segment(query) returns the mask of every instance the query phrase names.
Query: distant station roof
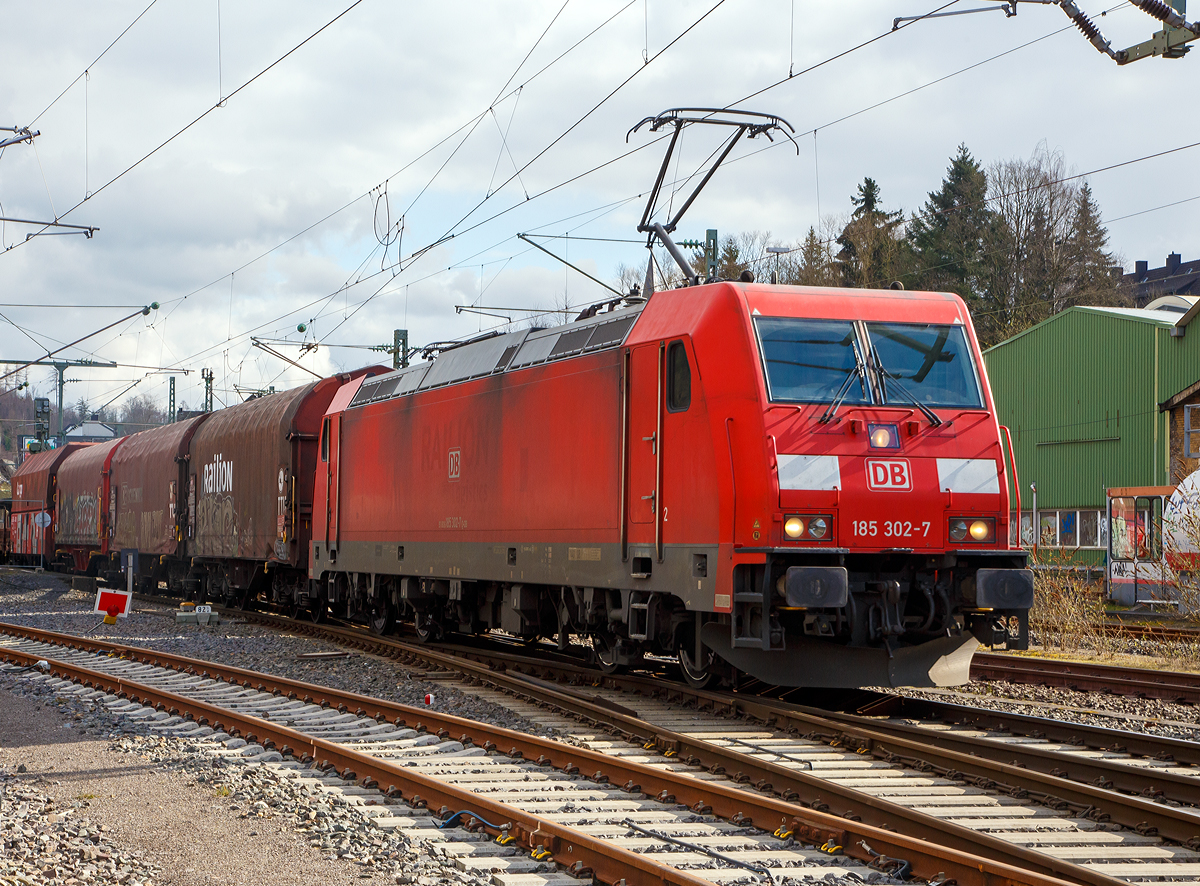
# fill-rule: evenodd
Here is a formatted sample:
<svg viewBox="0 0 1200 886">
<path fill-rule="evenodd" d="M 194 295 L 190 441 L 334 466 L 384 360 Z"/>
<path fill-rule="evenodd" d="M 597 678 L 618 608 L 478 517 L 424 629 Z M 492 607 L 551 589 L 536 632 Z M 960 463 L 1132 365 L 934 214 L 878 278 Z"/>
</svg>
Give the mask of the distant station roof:
<svg viewBox="0 0 1200 886">
<path fill-rule="evenodd" d="M 68 441 L 77 442 L 92 442 L 108 440 L 117 436 L 116 431 L 113 427 L 99 421 L 89 420 L 78 424 L 69 426 L 64 430 L 64 436 Z"/>
</svg>

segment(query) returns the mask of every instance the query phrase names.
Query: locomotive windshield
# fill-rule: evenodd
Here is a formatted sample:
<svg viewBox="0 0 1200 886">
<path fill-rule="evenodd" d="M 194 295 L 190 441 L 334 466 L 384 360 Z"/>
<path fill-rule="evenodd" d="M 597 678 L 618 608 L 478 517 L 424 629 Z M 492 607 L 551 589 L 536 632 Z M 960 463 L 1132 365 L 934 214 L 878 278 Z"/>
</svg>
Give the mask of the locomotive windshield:
<svg viewBox="0 0 1200 886">
<path fill-rule="evenodd" d="M 843 388 L 850 376 L 859 375 L 840 399 L 842 403 L 859 404 L 870 402 L 871 397 L 866 378 L 856 357 L 857 332 L 852 321 L 755 317 L 766 371 L 769 394 L 771 401 L 812 402 L 831 402 Z"/>
<path fill-rule="evenodd" d="M 979 408 L 983 406 L 982 395 L 963 327 L 930 324 L 867 323 L 866 328 L 870 339 L 875 366 L 881 378 L 882 402 L 904 405 L 919 403 L 926 406 Z M 901 384 L 889 384 L 889 379 Z"/>
<path fill-rule="evenodd" d="M 766 373 L 769 398 L 774 402 L 830 403 L 837 397 L 842 404 L 882 403 L 931 407 L 982 408 L 984 399 L 963 326 L 950 325 L 839 321 L 798 318 L 754 317 Z M 866 355 L 866 373 L 859 355 Z M 838 397 L 848 382 L 848 391 Z"/>
</svg>

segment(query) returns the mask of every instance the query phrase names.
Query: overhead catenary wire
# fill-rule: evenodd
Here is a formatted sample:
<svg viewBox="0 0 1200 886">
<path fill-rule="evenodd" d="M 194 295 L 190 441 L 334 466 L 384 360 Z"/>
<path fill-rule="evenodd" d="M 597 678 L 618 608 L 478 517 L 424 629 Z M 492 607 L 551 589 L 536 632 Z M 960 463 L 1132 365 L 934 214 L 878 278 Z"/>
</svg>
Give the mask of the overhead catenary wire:
<svg viewBox="0 0 1200 886">
<path fill-rule="evenodd" d="M 838 53 L 804 69 L 801 71 L 791 75 L 783 80 L 777 82 L 777 83 L 756 92 L 734 104 L 739 104 L 743 102 L 749 98 L 762 93 L 766 91 L 766 90 L 782 83 L 790 81 L 790 80 L 803 75 L 819 68 L 828 63 L 840 58 L 844 57 L 852 52 L 856 51 L 870 45 L 875 42 L 899 30 L 903 30 L 903 28 L 909 26 L 906 24 L 897 29 L 885 32 L 872 39 L 865 41 L 861 43 L 856 46 Z M 619 158 L 614 158 L 606 163 L 599 166 L 595 167 L 579 176 L 574 177 L 566 182 L 561 183 L 553 188 L 547 189 L 534 196 L 539 196 L 557 188 L 561 187 L 570 182 L 576 180 L 584 175 L 589 174 L 606 165 L 609 163 L 614 162 L 618 159 L 621 159 L 627 156 L 633 152 L 627 152 L 617 157 Z M 488 218 L 483 220 L 483 222 L 473 225 L 458 233 L 458 235 L 450 235 L 453 236 L 461 236 L 461 234 L 465 233 L 478 227 L 480 224 L 492 221 L 515 208 L 517 206 L 511 206 L 493 215 Z M 1046 39 L 1046 37 L 1052 36 L 1057 33 L 1060 33 L 1065 30 L 1070 30 L 1069 26 L 1059 29 L 1058 30 L 1041 38 L 1036 39 L 1013 49 L 1014 50 L 1009 50 L 1004 53 L 999 54 L 991 59 L 986 61 L 990 61 L 1004 56 L 1017 49 L 1024 48 L 1024 46 L 1032 45 L 1042 39 Z M 424 251 L 434 246 L 439 245 L 447 239 L 447 235 L 443 235 L 443 237 L 436 241 L 429 246 L 424 247 L 420 250 L 418 250 L 411 255 L 410 256 L 410 261 L 414 259 L 420 255 Z M 951 2 L 946 3 L 936 8 L 929 13 L 926 13 L 925 16 L 920 17 L 913 20 L 914 21 L 907 24 L 911 24 L 939 11 L 947 8 L 958 0 L 951 0 Z M 976 63 L 961 70 L 963 74 L 967 71 L 979 66 L 980 63 Z M 955 72 L 955 74 L 949 75 L 945 77 L 941 78 L 933 82 L 940 82 L 946 79 L 950 76 L 954 76 L 961 72 Z M 486 202 L 487 198 L 486 198 L 478 204 L 475 208 L 476 209 L 485 202 Z M 672 41 L 672 44 L 668 44 L 668 47 L 681 38 L 677 37 L 675 41 Z M 904 96 L 900 95 L 902 96 L 897 96 L 890 100 L 895 100 Z M 464 217 L 465 218 L 470 216 L 475 210 L 473 209 L 471 213 Z M 849 119 L 849 116 L 854 116 L 849 114 L 845 119 Z M 688 28 L 694 27 L 695 23 Z M 815 139 L 815 128 L 813 131 Z M 529 164 L 525 164 L 527 166 L 522 168 L 527 168 Z M 457 224 L 461 224 L 462 220 L 460 218 L 460 222 Z M 641 147 L 646 147 L 649 145 L 644 145 Z M 769 147 L 761 150 L 767 150 L 770 146 Z M 840 120 L 833 122 L 841 122 Z M 709 12 L 713 11 L 710 8 Z M 546 149 L 543 149 L 543 154 Z M 530 163 L 534 162 L 531 159 Z M 687 30 L 683 33 L 686 34 Z M 1117 6 L 1112 8 L 1118 8 Z M 876 104 L 882 104 L 881 102 Z M 758 153 L 757 151 L 752 153 Z M 522 203 L 517 205 L 523 205 Z M 561 139 L 562 136 L 558 137 Z M 659 139 L 653 140 L 658 141 Z M 553 144 L 551 142 L 551 147 Z M 663 136 L 664 138 L 667 136 Z"/>
<path fill-rule="evenodd" d="M 414 280 L 403 283 L 406 292 L 412 284 L 423 282 L 448 271 L 474 265 L 475 259 L 479 256 L 510 240 L 506 235 L 503 239 L 459 260 L 445 268 L 440 268 Z M 255 326 L 236 337 L 235 340 L 245 338 L 272 325 L 306 312 L 315 305 L 325 301 L 331 295 L 336 295 L 340 289 L 333 293 L 320 296 L 305 304 L 292 309 L 285 313 Z M 549 222 L 545 226 L 556 225 L 574 221 L 582 216 L 598 212 L 603 216 L 633 201 L 643 199 L 645 194 L 636 194 L 631 196 L 580 212 Z M 223 340 L 177 361 L 179 365 L 190 363 L 228 346 L 229 342 Z M 508 261 L 511 257 L 498 259 L 494 263 Z M 520 252 L 533 252 L 531 247 Z M 380 294 L 377 290 L 371 297 Z M 392 283 L 390 279 L 383 284 Z M 381 275 L 377 272 L 372 277 Z"/>
<path fill-rule="evenodd" d="M 120 32 L 92 62 L 88 65 L 39 113 L 27 125 L 31 127 L 43 116 L 92 68 L 127 34 L 155 4 L 157 0 L 152 1 Z"/>
<path fill-rule="evenodd" d="M 214 111 L 223 106 L 223 102 L 211 106 L 131 164 L 108 180 L 97 189 L 72 206 L 61 215 L 55 214 L 56 220 L 64 218 L 131 172 L 207 117 Z M 311 34 L 236 88 L 225 98 L 226 102 L 257 81 L 361 4 L 365 0 L 356 0 Z M 10 252 L 29 240 L 28 238 L 7 248 L 4 253 Z"/>
<path fill-rule="evenodd" d="M 909 220 L 930 220 L 942 215 L 949 215 L 997 201 L 1033 192 L 1048 187 L 1111 171 L 1153 159 L 1157 159 L 1200 147 L 1200 140 L 1186 144 L 1099 167 L 1090 170 L 1040 182 L 1031 186 L 991 196 L 986 196 L 980 200 L 932 212 L 914 213 Z M 827 238 L 820 243 L 826 247 L 834 242 L 837 238 Z M 788 253 L 800 251 L 801 246 L 788 248 Z M 755 263 L 765 259 L 761 256 Z"/>
<path fill-rule="evenodd" d="M 513 175 L 493 192 L 486 196 L 482 200 L 457 222 L 443 235 L 429 244 L 415 251 L 407 257 L 410 262 L 418 258 L 429 250 L 447 241 L 477 228 L 480 224 L 490 222 L 517 207 L 511 206 L 478 223 L 456 233 L 455 231 L 465 220 L 469 218 L 485 203 L 508 183 L 512 181 L 516 174 Z M 898 29 L 886 32 L 827 58 L 801 71 L 790 75 L 782 80 L 732 104 L 739 104 L 750 98 L 776 86 L 817 69 L 833 61 L 872 44 L 907 26 L 905 25 Z M 556 138 L 529 161 L 518 171 L 523 171 L 550 149 L 608 100 L 621 88 L 636 76 L 640 69 L 631 75 L 582 117 Z M 719 2 L 705 13 L 655 55 L 650 61 L 657 58 L 681 39 L 720 6 L 725 0 L 719 0 Z M 528 200 L 538 197 L 578 179 L 581 175 L 568 180 L 534 195 Z M 921 17 L 915 19 L 910 24 L 953 5 L 958 0 L 951 0 Z M 609 164 L 605 162 L 583 174 L 589 174 Z M 633 151 L 620 155 L 621 158 L 629 155 Z M 661 139 L 655 139 L 651 144 Z M 343 323 L 349 318 L 343 318 Z M 620 158 L 613 158 L 612 162 Z"/>
<path fill-rule="evenodd" d="M 76 345 L 104 331 L 129 320 L 139 315 L 149 315 L 151 308 L 147 307 L 139 311 L 105 326 L 56 349 L 49 351 L 44 355 L 26 363 L 0 376 L 0 382 L 34 365 Z"/>
<path fill-rule="evenodd" d="M 645 65 L 637 69 L 626 78 L 516 171 L 497 188 L 482 199 L 445 233 L 435 241 L 411 254 L 408 258 L 410 263 L 419 258 L 433 248 L 455 236 L 454 230 L 469 218 L 496 194 L 544 155 L 607 102 L 636 77 L 652 62 L 656 60 L 673 47 L 727 1 L 717 0 L 717 2 L 649 59 Z M 344 318 L 333 330 L 337 330 L 352 314 Z M 534 198 L 527 195 L 526 202 Z M 439 170 L 445 167 L 445 163 Z"/>
<path fill-rule="evenodd" d="M 644 65 L 636 69 L 562 132 L 553 139 L 496 189 L 492 195 L 486 196 L 453 225 L 433 245 L 442 242 L 454 235 L 454 231 L 475 213 L 476 211 L 522 172 L 526 170 L 552 149 L 644 71 L 650 65 L 682 40 L 726 2 L 726 0 L 719 0 L 708 9 L 663 47 L 648 59 Z"/>
<path fill-rule="evenodd" d="M 609 16 L 570 46 L 525 80 L 523 85 L 505 95 L 504 90 L 512 81 L 544 37 L 549 28 L 557 18 L 553 19 L 522 61 L 510 76 L 504 87 L 497 93 L 497 98 L 485 109 L 463 124 L 457 129 L 442 139 L 436 144 L 408 163 L 403 166 L 388 178 L 394 178 L 465 130 L 469 130 L 468 137 L 478 124 L 495 106 L 500 101 L 520 92 L 526 85 L 539 77 L 609 24 L 637 1 L 629 0 L 626 4 Z M 340 207 L 302 231 L 263 253 L 235 270 L 241 270 L 257 261 L 301 235 L 309 231 L 338 214 L 365 197 L 369 197 L 380 185 L 377 185 L 365 194 L 359 196 Z M 176 300 L 168 300 L 164 303 L 175 301 L 176 305 L 167 314 L 168 318 L 181 302 L 225 278 L 223 275 L 210 283 L 191 292 Z M 369 260 L 368 256 L 351 277 L 357 275 Z M 331 298 L 342 292 L 345 287 L 340 288 L 331 294 Z M 435 179 L 445 164 L 433 175 Z M 409 205 L 409 210 L 415 205 L 416 199 Z"/>
</svg>

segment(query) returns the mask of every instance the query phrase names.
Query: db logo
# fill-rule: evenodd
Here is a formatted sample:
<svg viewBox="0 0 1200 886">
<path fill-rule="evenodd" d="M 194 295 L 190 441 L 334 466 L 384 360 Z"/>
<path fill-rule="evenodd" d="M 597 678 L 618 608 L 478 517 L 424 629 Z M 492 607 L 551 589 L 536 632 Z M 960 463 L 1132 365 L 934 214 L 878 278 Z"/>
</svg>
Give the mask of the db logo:
<svg viewBox="0 0 1200 886">
<path fill-rule="evenodd" d="M 448 457 L 448 476 L 450 480 L 457 480 L 460 478 L 461 462 L 461 450 L 456 448 L 449 450 Z"/>
<path fill-rule="evenodd" d="M 902 491 L 908 491 L 912 490 L 910 467 L 907 459 L 868 459 L 866 463 L 867 479 L 868 488 L 875 490 Z"/>
</svg>

